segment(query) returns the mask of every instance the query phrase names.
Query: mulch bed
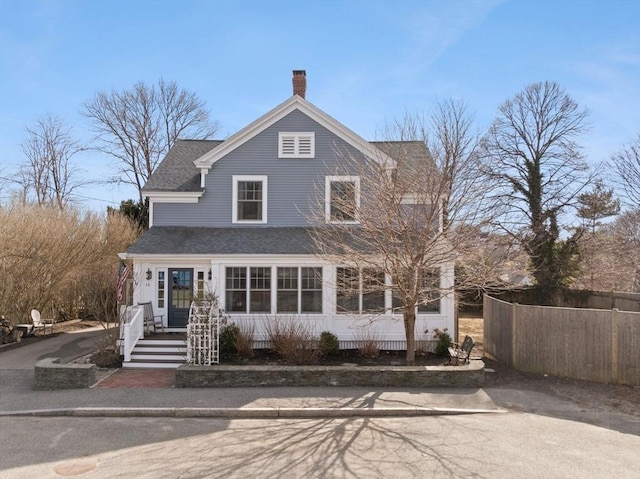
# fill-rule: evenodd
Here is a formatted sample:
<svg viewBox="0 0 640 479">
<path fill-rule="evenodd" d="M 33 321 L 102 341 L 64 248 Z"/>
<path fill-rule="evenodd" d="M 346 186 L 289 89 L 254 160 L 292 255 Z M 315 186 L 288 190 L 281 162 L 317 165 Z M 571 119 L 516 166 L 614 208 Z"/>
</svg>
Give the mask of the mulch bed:
<svg viewBox="0 0 640 479">
<path fill-rule="evenodd" d="M 337 354 L 324 356 L 311 364 L 313 365 L 336 366 L 346 364 L 355 364 L 363 366 L 405 366 L 406 351 L 399 351 L 381 350 L 377 358 L 370 358 L 362 356 L 358 350 L 354 349 L 348 349 L 346 350 L 340 350 Z M 220 364 L 229 365 L 295 365 L 295 363 L 287 361 L 281 358 L 273 351 L 269 349 L 259 349 L 254 351 L 254 357 L 250 359 L 245 359 L 237 357 L 221 356 Z M 416 355 L 415 366 L 432 366 L 447 364 L 447 359 L 432 354 L 428 353 L 425 355 Z"/>
</svg>

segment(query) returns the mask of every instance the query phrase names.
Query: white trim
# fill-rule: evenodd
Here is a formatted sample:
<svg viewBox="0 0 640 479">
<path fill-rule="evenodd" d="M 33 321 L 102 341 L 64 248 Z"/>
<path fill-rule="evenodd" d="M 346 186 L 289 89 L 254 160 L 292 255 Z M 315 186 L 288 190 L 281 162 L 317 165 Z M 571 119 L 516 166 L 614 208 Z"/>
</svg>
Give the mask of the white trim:
<svg viewBox="0 0 640 479">
<path fill-rule="evenodd" d="M 207 175 L 209 170 L 205 168 L 202 168 L 200 171 L 200 177 L 201 175 L 200 182 L 200 187 L 204 189 L 206 184 L 206 175 Z"/>
<path fill-rule="evenodd" d="M 359 224 L 358 220 L 350 221 L 336 221 L 331 219 L 331 183 L 336 182 L 352 182 L 355 184 L 356 216 L 360 206 L 360 176 L 325 176 L 325 219 L 326 223 L 339 224 Z"/>
<path fill-rule="evenodd" d="M 294 159 L 305 158 L 315 158 L 315 132 L 278 132 L 278 158 L 290 158 Z M 284 139 L 293 139 L 293 153 L 284 153 Z M 309 139 L 309 153 L 301 153 L 300 148 L 301 139 Z"/>
<path fill-rule="evenodd" d="M 268 177 L 265 175 L 232 175 L 232 224 L 267 224 L 267 209 Z M 238 181 L 251 181 L 256 182 L 258 181 L 262 183 L 262 218 L 259 220 L 242 220 L 238 219 L 238 210 L 237 206 L 238 196 Z"/>
<path fill-rule="evenodd" d="M 192 192 L 169 192 L 147 191 L 143 191 L 142 194 L 149 198 L 149 201 L 169 203 L 197 203 L 204 193 L 204 191 Z"/>
<path fill-rule="evenodd" d="M 396 168 L 396 161 L 352 131 L 312 104 L 298 95 L 294 95 L 226 140 L 221 144 L 194 161 L 195 167 L 209 170 L 214 163 L 267 128 L 293 111 L 298 110 L 312 119 L 373 160 L 385 165 L 390 169 Z"/>
</svg>

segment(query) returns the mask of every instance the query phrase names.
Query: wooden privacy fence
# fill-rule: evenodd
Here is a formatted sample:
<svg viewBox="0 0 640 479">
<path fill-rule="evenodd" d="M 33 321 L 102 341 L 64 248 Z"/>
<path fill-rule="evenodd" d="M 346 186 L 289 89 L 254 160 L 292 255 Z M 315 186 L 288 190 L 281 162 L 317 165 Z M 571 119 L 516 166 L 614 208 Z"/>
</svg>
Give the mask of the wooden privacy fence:
<svg viewBox="0 0 640 479">
<path fill-rule="evenodd" d="M 484 352 L 519 370 L 604 383 L 617 383 L 631 385 L 640 385 L 640 313 L 612 310 L 582 309 L 524 305 L 506 302 L 484 295 Z"/>
</svg>

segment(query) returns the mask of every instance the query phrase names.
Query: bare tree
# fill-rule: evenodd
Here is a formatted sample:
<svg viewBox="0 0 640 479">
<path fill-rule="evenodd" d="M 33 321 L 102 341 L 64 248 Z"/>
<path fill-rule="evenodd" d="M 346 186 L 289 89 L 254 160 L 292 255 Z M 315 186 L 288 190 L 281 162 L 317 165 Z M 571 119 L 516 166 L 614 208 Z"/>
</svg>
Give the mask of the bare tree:
<svg viewBox="0 0 640 479">
<path fill-rule="evenodd" d="M 36 200 L 39 205 L 55 205 L 62 210 L 71 199 L 74 191 L 83 184 L 76 178 L 78 171 L 72 162 L 72 157 L 82 149 L 78 142 L 71 137 L 71 128 L 65 126 L 60 118 L 48 115 L 38 119 L 33 127 L 26 127 L 26 138 L 21 147 L 27 160 L 22 166 L 18 174 L 20 178 L 18 182 L 22 187 L 26 197 L 30 192 L 34 192 Z"/>
<path fill-rule="evenodd" d="M 640 207 L 634 210 L 625 212 L 618 217 L 614 223 L 609 226 L 608 231 L 613 238 L 616 244 L 614 260 L 618 266 L 615 271 L 617 280 L 615 286 L 621 290 L 626 290 L 634 292 L 640 292 Z"/>
<path fill-rule="evenodd" d="M 156 86 L 138 82 L 131 89 L 109 92 L 98 92 L 93 99 L 83 105 L 83 114 L 93 121 L 94 130 L 97 136 L 97 149 L 115 158 L 118 166 L 118 174 L 113 181 L 134 185 L 139 193 L 139 201 L 143 202 L 142 188 L 160 161 L 179 137 L 184 136 L 196 139 L 206 139 L 212 137 L 217 129 L 217 124 L 210 121 L 210 116 L 203 101 L 199 99 L 195 93 L 179 88 L 175 81 L 166 82 L 161 79 Z"/>
<path fill-rule="evenodd" d="M 453 293 L 453 284 L 440 283 L 440 270 L 447 268 L 452 276 L 452 266 L 464 245 L 470 227 L 481 225 L 484 218 L 483 199 L 486 189 L 481 187 L 476 156 L 477 137 L 472 130 L 472 118 L 463 102 L 448 101 L 440 104 L 428 119 L 411 114 L 389 126 L 384 136 L 390 140 L 373 143 L 381 153 L 375 158 L 369 159 L 347 154 L 342 154 L 343 164 L 336 175 L 359 178 L 356 182 L 336 182 L 329 185 L 330 206 L 325 205 L 324 188 L 319 188 L 318 208 L 314 238 L 318 255 L 346 268 L 338 269 L 337 286 L 345 302 L 363 285 L 363 310 L 366 296 L 393 289 L 393 311 L 402 312 L 407 346 L 406 364 L 413 364 L 415 360 L 415 340 L 416 310 Z M 372 314 L 387 314 L 389 311 L 378 311 Z"/>
<path fill-rule="evenodd" d="M 636 139 L 617 153 L 612 156 L 612 160 L 617 178 L 625 194 L 627 202 L 632 209 L 636 209 L 640 208 L 640 132 L 638 132 Z"/>
<path fill-rule="evenodd" d="M 578 138 L 587 131 L 587 111 L 579 107 L 558 84 L 551 82 L 533 83 L 499 107 L 498 113 L 484 141 L 485 173 L 494 182 L 492 196 L 497 206 L 503 208 L 500 226 L 520 241 L 529 256 L 533 274 L 539 287 L 551 291 L 570 280 L 577 265 L 577 247 L 576 238 L 561 240 L 561 215 L 574 205 L 577 197 L 592 179 L 577 142 Z"/>
</svg>

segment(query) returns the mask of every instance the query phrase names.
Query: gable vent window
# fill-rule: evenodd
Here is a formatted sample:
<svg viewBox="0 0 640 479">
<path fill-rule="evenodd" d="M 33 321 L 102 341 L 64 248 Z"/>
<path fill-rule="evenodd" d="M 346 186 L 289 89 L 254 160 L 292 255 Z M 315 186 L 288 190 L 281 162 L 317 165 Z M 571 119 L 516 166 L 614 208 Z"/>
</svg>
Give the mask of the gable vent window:
<svg viewBox="0 0 640 479">
<path fill-rule="evenodd" d="M 278 158 L 315 158 L 315 134 L 312 132 L 294 132 L 296 133 L 279 132 L 279 147 Z"/>
</svg>

